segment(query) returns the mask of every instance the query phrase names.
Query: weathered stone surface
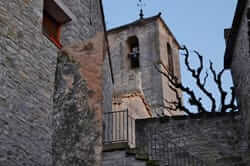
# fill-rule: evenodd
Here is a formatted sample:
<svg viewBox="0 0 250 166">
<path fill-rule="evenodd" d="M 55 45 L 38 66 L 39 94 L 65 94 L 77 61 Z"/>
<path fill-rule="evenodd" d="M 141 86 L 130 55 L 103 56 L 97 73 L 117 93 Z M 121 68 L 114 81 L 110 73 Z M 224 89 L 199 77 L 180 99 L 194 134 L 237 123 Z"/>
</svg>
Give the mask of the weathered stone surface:
<svg viewBox="0 0 250 166">
<path fill-rule="evenodd" d="M 152 148 L 149 144 L 153 142 L 154 145 L 160 148 L 166 148 L 164 142 L 169 141 L 175 144 L 189 153 L 194 156 L 208 164 L 213 165 L 222 165 L 226 163 L 233 165 L 237 163 L 232 160 L 237 157 L 242 160 L 238 146 L 239 139 L 241 135 L 239 130 L 242 122 L 238 118 L 240 117 L 233 118 L 229 115 L 230 116 L 206 117 L 201 117 L 197 119 L 184 118 L 176 119 L 154 119 L 136 120 L 136 143 L 137 151 L 138 155 L 146 156 L 155 155 L 151 148 Z M 156 134 L 156 138 L 152 140 L 152 134 Z M 159 149 L 159 153 L 164 152 Z"/>
<path fill-rule="evenodd" d="M 104 153 L 103 162 L 102 166 L 146 166 L 146 161 L 138 160 L 137 161 L 135 155 L 128 156 L 126 153 L 126 151 L 118 150 L 111 152 L 106 152 Z"/>
<path fill-rule="evenodd" d="M 126 110 L 127 109 L 130 116 L 131 116 L 135 119 L 143 119 L 152 117 L 152 114 L 150 106 L 146 103 L 144 95 L 139 92 L 133 92 L 135 93 L 124 94 L 117 97 L 113 97 L 113 109 L 112 107 L 113 112 L 124 110 Z"/>
<path fill-rule="evenodd" d="M 90 38 L 94 37 L 96 32 L 103 32 L 104 30 L 104 26 L 102 20 L 102 15 L 100 6 L 101 1 L 99 0 L 93 0 L 89 1 L 85 0 L 76 0 L 72 1 L 66 0 L 62 0 L 62 1 L 71 11 L 71 12 L 75 15 L 76 19 L 69 23 L 63 26 L 62 29 L 62 40 L 61 40 L 63 45 L 66 46 L 75 42 L 83 41 Z"/>
<path fill-rule="evenodd" d="M 103 71 L 103 95 L 104 97 L 103 102 L 103 106 L 104 112 L 108 112 L 112 111 L 112 100 L 113 88 L 113 84 L 112 79 L 110 66 L 111 66 L 108 58 L 110 57 L 106 56 L 105 56 L 104 60 Z"/>
<path fill-rule="evenodd" d="M 250 68 L 250 60 L 249 49 L 250 51 L 249 44 L 249 26 L 247 18 L 247 13 L 249 9 L 250 5 L 250 1 L 248 0 L 247 1 L 247 7 L 246 7 L 242 17 L 241 23 L 240 23 L 238 35 L 236 39 L 235 47 L 232 58 L 232 62 L 231 67 L 233 82 L 235 86 L 236 90 L 236 94 L 238 98 L 238 102 L 242 115 L 242 126 L 241 133 L 242 137 L 241 138 L 242 143 L 241 147 L 243 152 L 244 151 L 248 149 L 249 152 L 250 150 L 250 139 L 248 135 L 249 132 L 250 134 L 250 74 L 249 76 Z"/>
<path fill-rule="evenodd" d="M 159 45 L 158 50 L 159 48 L 160 61 L 167 69 L 170 63 L 173 63 L 173 71 L 175 76 L 180 80 L 181 80 L 180 58 L 179 55 L 179 48 L 174 38 L 168 30 L 164 27 L 163 22 L 162 23 L 159 19 L 157 22 L 158 28 L 158 34 L 159 36 L 158 41 Z M 167 78 L 163 76 L 162 77 L 162 81 L 163 89 L 162 87 L 163 98 L 168 100 L 169 101 L 175 101 L 176 99 L 175 92 L 172 91 L 169 87 L 169 82 Z M 165 110 L 165 114 L 169 116 L 181 115 L 185 114 L 183 112 L 179 111 L 175 111 Z M 169 60 L 168 56 L 170 56 L 170 52 L 168 52 L 167 44 L 168 46 L 168 43 L 171 47 L 171 52 L 173 60 L 173 62 L 169 62 Z M 182 96 L 182 93 L 180 89 L 179 92 L 180 96 Z M 162 102 L 165 104 L 166 104 L 164 101 Z"/>
<path fill-rule="evenodd" d="M 54 75 L 56 62 L 57 48 L 42 34 L 41 29 L 43 0 L 28 1 L 18 0 L 9 0 L 8 2 L 0 0 L 0 166 L 20 166 L 29 165 L 31 166 L 52 165 L 51 127 L 52 99 L 54 83 Z"/>
<path fill-rule="evenodd" d="M 52 122 L 53 98 L 56 62 L 58 49 L 42 34 L 43 0 L 7 0 L 9 1 L 0 0 L 0 166 L 52 166 Z M 99 0 L 93 0 L 89 1 L 77 0 L 72 1 L 64 0 L 62 2 L 70 9 L 77 19 L 72 22 L 68 23 L 62 27 L 61 39 L 62 45 L 68 45 L 75 41 L 82 41 L 94 36 L 98 32 L 104 31 Z M 107 71 L 103 77 L 105 80 L 105 89 L 103 92 L 104 96 L 111 96 L 103 98 L 105 101 L 104 108 L 111 110 L 112 104 L 111 99 L 112 99 L 110 90 L 112 86 L 108 59 L 105 57 L 105 64 L 102 69 Z M 91 144 L 83 148 L 89 148 L 93 145 Z M 72 124 L 77 126 L 77 122 Z M 70 111 L 67 115 L 71 115 Z M 91 18 L 91 25 L 89 18 Z"/>
<path fill-rule="evenodd" d="M 250 38 L 250 26 L 249 22 L 250 22 L 249 14 L 250 2 L 249 0 L 242 1 L 238 1 L 235 16 L 233 22 L 233 26 L 230 33 L 226 39 L 228 44 L 226 49 L 225 62 L 225 67 L 230 67 L 231 69 L 233 81 L 235 87 L 235 91 L 237 98 L 237 104 L 241 113 L 241 122 L 240 135 L 238 148 L 240 149 L 240 154 L 244 159 L 245 162 L 248 162 L 248 165 L 250 165 L 250 123 L 250 74 L 249 76 L 250 68 Z"/>
<path fill-rule="evenodd" d="M 53 141 L 53 156 L 54 166 L 66 166 L 70 165 L 83 166 L 81 165 L 91 166 L 100 165 L 102 149 L 102 123 L 103 101 L 103 76 L 104 52 L 105 54 L 104 45 L 104 33 L 97 33 L 95 37 L 90 40 L 85 41 L 63 48 L 61 53 L 58 59 L 58 63 L 56 75 L 54 103 L 53 122 L 54 126 Z"/>
<path fill-rule="evenodd" d="M 176 113 L 169 114 L 167 110 L 163 107 L 165 103 L 164 98 L 171 100 L 175 100 L 175 96 L 168 87 L 168 83 L 166 79 L 156 70 L 154 65 L 158 64 L 161 60 L 167 67 L 168 63 L 167 42 L 169 42 L 173 48 L 174 70 L 176 75 L 180 78 L 180 69 L 179 58 L 178 45 L 174 39 L 174 36 L 167 30 L 165 26 L 162 22 L 159 17 L 155 16 L 155 17 L 137 21 L 126 26 L 122 27 L 115 28 L 109 31 L 108 35 L 113 65 L 113 71 L 115 80 L 114 89 L 114 95 L 116 96 L 131 93 L 135 91 L 139 91 L 143 93 L 145 97 L 146 101 L 150 106 L 152 108 L 153 116 L 161 116 L 162 114 L 173 115 Z M 138 68 L 132 69 L 130 64 L 128 40 L 131 36 L 135 36 L 139 39 L 140 61 L 140 67 Z"/>
</svg>

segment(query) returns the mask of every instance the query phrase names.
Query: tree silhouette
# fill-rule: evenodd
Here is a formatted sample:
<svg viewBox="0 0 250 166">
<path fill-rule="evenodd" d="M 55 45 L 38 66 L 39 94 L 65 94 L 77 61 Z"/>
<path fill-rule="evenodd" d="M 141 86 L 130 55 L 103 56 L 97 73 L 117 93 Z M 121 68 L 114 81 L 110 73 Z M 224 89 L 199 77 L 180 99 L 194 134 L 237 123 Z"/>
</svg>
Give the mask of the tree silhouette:
<svg viewBox="0 0 250 166">
<path fill-rule="evenodd" d="M 199 66 L 196 68 L 192 68 L 189 61 L 190 53 L 186 46 L 182 46 L 184 47 L 180 49 L 184 52 L 183 53 L 186 69 L 191 73 L 194 80 L 197 86 L 201 91 L 205 95 L 206 95 L 211 102 L 211 109 L 204 106 L 201 101 L 201 98 L 196 96 L 194 91 L 189 87 L 185 86 L 174 74 L 172 74 L 164 64 L 160 62 L 159 64 L 155 66 L 158 72 L 159 72 L 168 79 L 170 89 L 175 92 L 175 95 L 177 100 L 173 101 L 169 101 L 165 99 L 167 106 L 163 106 L 172 111 L 176 111 L 178 110 L 183 111 L 190 115 L 196 114 L 183 104 L 182 99 L 178 90 L 180 90 L 188 95 L 188 101 L 190 105 L 197 107 L 198 113 L 202 114 L 203 113 L 217 113 L 218 111 L 216 107 L 217 102 L 212 92 L 211 92 L 205 87 L 209 73 L 208 71 L 205 71 L 205 76 L 203 79 L 201 76 L 202 72 L 205 70 L 203 58 L 198 51 L 194 51 L 195 55 L 199 58 Z M 215 70 L 211 61 L 210 60 L 209 70 L 212 75 L 213 79 L 217 86 L 218 90 L 220 94 L 220 99 L 221 107 L 219 112 L 223 113 L 230 112 L 234 112 L 239 109 L 236 104 L 235 89 L 234 87 L 231 87 L 231 92 L 228 92 L 223 89 L 222 76 L 226 69 L 222 69 L 218 74 Z M 231 94 L 231 99 L 227 105 L 226 98 L 228 94 Z"/>
</svg>

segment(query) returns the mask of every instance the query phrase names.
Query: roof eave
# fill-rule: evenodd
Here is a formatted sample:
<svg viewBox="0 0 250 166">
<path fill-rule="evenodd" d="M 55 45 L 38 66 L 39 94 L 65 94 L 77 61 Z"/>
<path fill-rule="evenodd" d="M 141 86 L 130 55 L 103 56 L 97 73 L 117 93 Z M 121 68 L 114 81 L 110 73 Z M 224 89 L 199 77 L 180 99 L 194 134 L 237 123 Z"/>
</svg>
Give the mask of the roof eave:
<svg viewBox="0 0 250 166">
<path fill-rule="evenodd" d="M 136 25 L 140 23 L 141 23 L 141 24 L 150 22 L 150 21 L 155 19 L 159 17 L 160 15 L 160 13 L 156 15 L 151 17 L 140 19 L 137 20 L 127 24 L 123 25 L 113 28 L 112 27 L 109 31 L 108 29 L 108 33 L 113 33 L 121 31 L 124 29 L 128 28 L 127 27 Z"/>
<path fill-rule="evenodd" d="M 160 20 L 163 24 L 166 29 L 170 34 L 173 38 L 178 47 L 179 50 L 181 47 L 179 43 L 170 29 L 165 22 L 160 16 L 159 18 Z"/>
<path fill-rule="evenodd" d="M 160 19 L 160 20 L 163 24 L 166 29 L 170 34 L 172 36 L 178 47 L 179 50 L 181 47 L 179 43 L 173 34 L 170 29 L 165 22 L 161 17 L 161 13 L 158 13 L 157 15 L 150 17 L 142 19 L 139 19 L 135 21 L 128 24 L 123 25 L 118 27 L 113 28 L 109 30 L 108 31 L 109 35 L 111 33 L 116 33 L 121 31 L 129 27 L 130 26 L 135 26 L 139 24 L 139 23 L 144 24 L 145 24 L 151 21 L 155 20 Z"/>
</svg>

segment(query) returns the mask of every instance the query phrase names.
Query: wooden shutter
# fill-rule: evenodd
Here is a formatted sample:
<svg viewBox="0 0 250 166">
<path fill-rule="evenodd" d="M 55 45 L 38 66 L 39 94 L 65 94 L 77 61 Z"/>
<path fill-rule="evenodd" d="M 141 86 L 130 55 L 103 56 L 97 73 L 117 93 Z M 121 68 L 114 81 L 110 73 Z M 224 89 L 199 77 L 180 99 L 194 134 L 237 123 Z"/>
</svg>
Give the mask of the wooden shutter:
<svg viewBox="0 0 250 166">
<path fill-rule="evenodd" d="M 45 12 L 44 11 L 43 20 L 43 32 L 57 47 L 61 48 L 63 46 L 60 43 L 60 30 L 61 24 L 57 23 L 50 15 Z"/>
</svg>

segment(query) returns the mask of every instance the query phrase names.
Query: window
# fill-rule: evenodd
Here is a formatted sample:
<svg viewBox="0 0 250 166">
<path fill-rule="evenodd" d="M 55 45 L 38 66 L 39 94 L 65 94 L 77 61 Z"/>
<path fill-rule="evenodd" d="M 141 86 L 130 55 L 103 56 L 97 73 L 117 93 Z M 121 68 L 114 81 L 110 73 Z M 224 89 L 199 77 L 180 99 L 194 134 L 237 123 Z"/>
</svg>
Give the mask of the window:
<svg viewBox="0 0 250 166">
<path fill-rule="evenodd" d="M 60 30 L 62 26 L 63 25 L 68 22 L 75 18 L 73 14 L 70 11 L 61 1 L 57 0 L 44 0 L 43 18 L 42 25 L 42 30 L 44 35 L 59 48 L 63 47 L 62 46 L 60 42 L 60 36 L 61 38 Z"/>
<path fill-rule="evenodd" d="M 131 67 L 132 69 L 139 68 L 140 64 L 140 62 L 139 55 L 140 57 L 139 48 L 139 42 L 137 37 L 135 36 L 131 36 L 133 37 L 129 37 L 127 41 L 129 52 L 129 54 L 127 55 L 129 55 Z"/>
<path fill-rule="evenodd" d="M 60 30 L 61 24 L 56 21 L 45 11 L 44 10 L 43 21 L 43 32 L 55 45 L 59 48 L 63 47 L 62 46 L 60 42 Z"/>
<path fill-rule="evenodd" d="M 248 42 L 249 46 L 250 49 L 250 8 L 248 8 L 247 11 L 247 15 L 248 29 L 248 40 L 249 44 Z M 250 50 L 249 48 L 249 52 L 250 54 Z"/>
<path fill-rule="evenodd" d="M 173 75 L 174 73 L 174 67 L 173 64 L 174 66 L 173 62 L 174 64 L 173 59 L 173 54 L 172 49 L 169 43 L 167 43 L 167 47 L 168 59 L 168 68 L 169 74 Z"/>
</svg>

